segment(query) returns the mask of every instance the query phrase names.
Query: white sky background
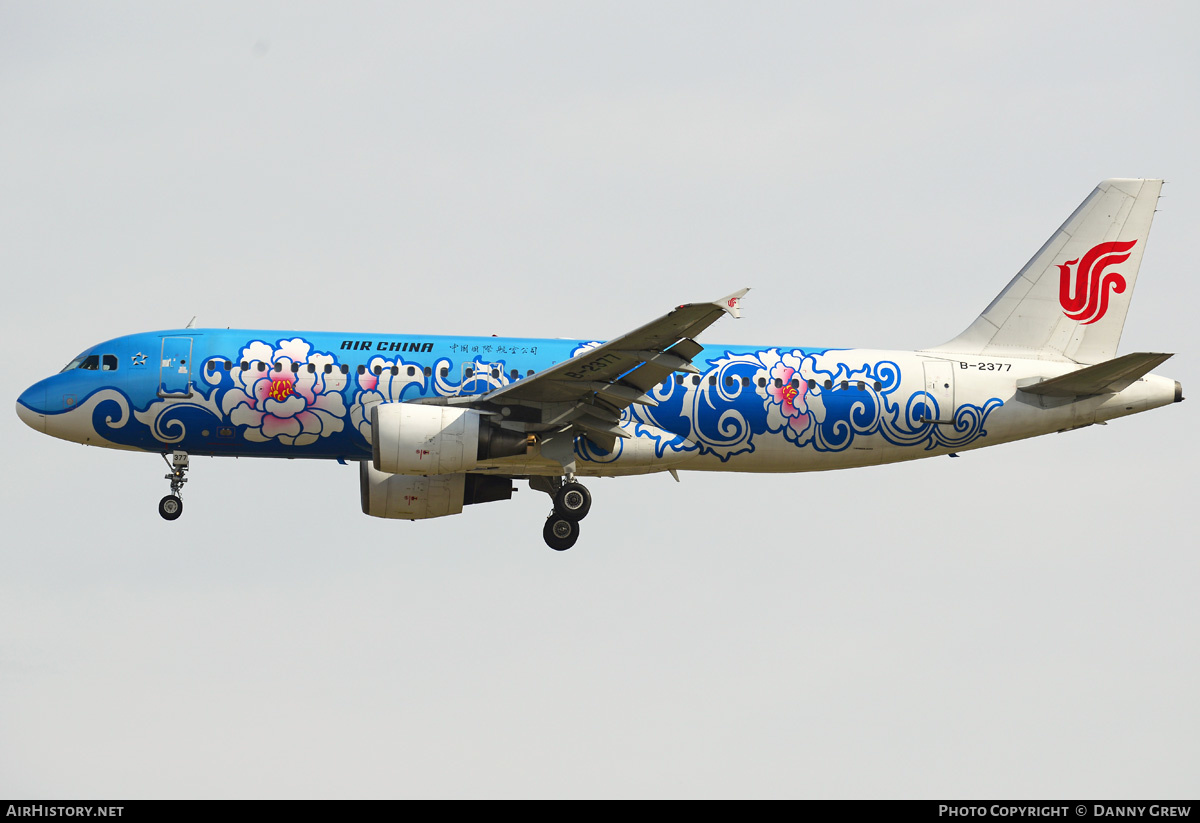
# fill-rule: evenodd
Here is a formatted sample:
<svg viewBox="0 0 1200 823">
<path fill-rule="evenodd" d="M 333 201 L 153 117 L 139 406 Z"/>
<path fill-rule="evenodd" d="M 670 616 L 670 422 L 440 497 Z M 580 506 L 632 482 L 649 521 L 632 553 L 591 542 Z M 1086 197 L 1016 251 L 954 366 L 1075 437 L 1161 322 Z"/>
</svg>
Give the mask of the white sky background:
<svg viewBox="0 0 1200 823">
<path fill-rule="evenodd" d="M 5 414 L 0 575 L 0 797 L 398 796 L 1195 797 L 1200 788 L 1200 570 L 1195 529 L 1196 400 L 1082 431 L 907 465 L 792 476 L 685 475 L 590 481 L 596 502 L 574 550 L 555 554 L 540 539 L 547 499 L 523 486 L 512 502 L 473 506 L 457 517 L 411 524 L 362 516 L 356 469 L 333 464 L 196 458 L 180 522 L 161 522 L 154 506 L 167 489 L 160 457 L 89 449 L 41 436 Z M 11 398 L 86 347 L 115 335 L 186 324 L 218 326 L 608 338 L 681 304 L 752 286 L 742 321 L 721 320 L 701 342 L 913 348 L 959 333 L 1104 176 L 1167 177 L 1121 351 L 1178 351 L 1160 370 L 1198 393 L 1196 242 L 1200 213 L 1200 7 L 1193 3 L 843 4 L 815 3 L 39 4 L 2 0 L 0 13 L 0 256 L 4 382 Z"/>
</svg>

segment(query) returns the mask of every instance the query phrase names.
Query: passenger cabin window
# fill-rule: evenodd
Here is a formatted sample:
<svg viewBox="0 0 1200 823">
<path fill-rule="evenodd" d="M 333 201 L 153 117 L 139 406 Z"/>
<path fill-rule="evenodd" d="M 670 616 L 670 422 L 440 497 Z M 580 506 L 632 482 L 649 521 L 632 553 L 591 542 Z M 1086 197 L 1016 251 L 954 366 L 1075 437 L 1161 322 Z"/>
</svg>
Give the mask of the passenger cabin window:
<svg viewBox="0 0 1200 823">
<path fill-rule="evenodd" d="M 423 370 L 424 376 L 428 377 L 432 375 L 432 371 L 431 367 L 426 366 Z"/>
<path fill-rule="evenodd" d="M 415 367 L 410 365 L 407 368 L 406 372 L 408 377 L 413 377 L 415 374 Z"/>
</svg>

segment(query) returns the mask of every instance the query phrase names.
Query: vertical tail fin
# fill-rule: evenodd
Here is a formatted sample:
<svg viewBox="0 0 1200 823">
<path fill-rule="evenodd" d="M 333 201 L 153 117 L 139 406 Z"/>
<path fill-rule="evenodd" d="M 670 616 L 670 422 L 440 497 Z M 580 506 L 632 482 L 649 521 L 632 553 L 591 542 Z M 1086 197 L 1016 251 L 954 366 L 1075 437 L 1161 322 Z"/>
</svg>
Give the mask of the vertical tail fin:
<svg viewBox="0 0 1200 823">
<path fill-rule="evenodd" d="M 1092 365 L 1115 357 L 1163 180 L 1157 179 L 1108 179 L 1100 184 L 969 327 L 958 337 L 932 350 L 958 353 L 1065 360 Z"/>
</svg>

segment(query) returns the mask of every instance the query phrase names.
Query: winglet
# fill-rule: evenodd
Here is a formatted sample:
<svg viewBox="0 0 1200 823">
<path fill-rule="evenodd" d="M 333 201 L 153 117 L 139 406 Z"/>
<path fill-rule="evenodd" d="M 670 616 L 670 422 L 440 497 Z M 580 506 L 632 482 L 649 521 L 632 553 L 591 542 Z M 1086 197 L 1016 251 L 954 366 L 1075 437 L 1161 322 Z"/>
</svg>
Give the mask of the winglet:
<svg viewBox="0 0 1200 823">
<path fill-rule="evenodd" d="M 740 306 L 741 308 L 741 300 L 750 289 L 744 288 L 714 302 L 715 305 L 719 307 L 736 319 L 741 317 Z"/>
</svg>

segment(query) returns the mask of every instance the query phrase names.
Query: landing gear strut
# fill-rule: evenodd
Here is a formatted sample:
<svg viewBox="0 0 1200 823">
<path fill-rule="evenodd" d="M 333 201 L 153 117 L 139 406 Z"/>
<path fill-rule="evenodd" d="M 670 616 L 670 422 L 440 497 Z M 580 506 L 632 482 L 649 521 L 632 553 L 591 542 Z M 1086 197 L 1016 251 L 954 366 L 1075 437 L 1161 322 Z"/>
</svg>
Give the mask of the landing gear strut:
<svg viewBox="0 0 1200 823">
<path fill-rule="evenodd" d="M 591 504 L 591 496 L 586 488 L 569 476 L 565 484 L 556 478 L 548 484 L 549 488 L 544 488 L 552 497 L 554 507 L 547 519 L 543 531 L 543 537 L 548 546 L 557 551 L 564 551 L 572 547 L 578 539 L 580 532 L 579 522 L 588 514 Z"/>
<path fill-rule="evenodd" d="M 171 472 L 164 476 L 170 483 L 171 492 L 160 500 L 158 507 L 159 514 L 164 520 L 172 521 L 180 517 L 183 510 L 183 503 L 181 497 L 182 486 L 187 482 L 186 473 L 189 468 L 189 457 L 186 452 L 174 451 L 169 460 L 164 453 L 164 458 Z"/>
</svg>

